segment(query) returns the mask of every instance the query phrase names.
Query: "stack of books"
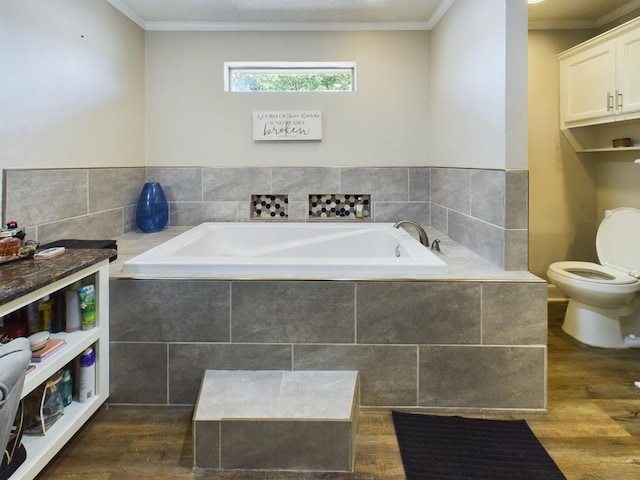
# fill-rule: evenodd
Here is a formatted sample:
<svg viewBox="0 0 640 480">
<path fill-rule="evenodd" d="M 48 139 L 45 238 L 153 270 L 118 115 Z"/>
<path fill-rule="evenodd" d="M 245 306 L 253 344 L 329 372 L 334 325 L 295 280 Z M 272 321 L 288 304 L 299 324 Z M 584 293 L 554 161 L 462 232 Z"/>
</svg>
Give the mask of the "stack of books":
<svg viewBox="0 0 640 480">
<path fill-rule="evenodd" d="M 59 338 L 49 339 L 44 347 L 32 353 L 31 362 L 38 363 L 43 361 L 57 351 L 64 347 L 66 343 L 65 339 Z"/>
</svg>

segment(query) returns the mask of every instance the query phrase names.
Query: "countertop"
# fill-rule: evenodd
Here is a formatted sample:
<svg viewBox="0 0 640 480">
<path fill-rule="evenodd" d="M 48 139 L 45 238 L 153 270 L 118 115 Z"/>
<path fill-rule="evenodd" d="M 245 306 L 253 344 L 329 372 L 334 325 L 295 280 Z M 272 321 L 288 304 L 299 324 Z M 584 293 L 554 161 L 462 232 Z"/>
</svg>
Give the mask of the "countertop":
<svg viewBox="0 0 640 480">
<path fill-rule="evenodd" d="M 37 260 L 30 258 L 20 260 L 0 265 L 0 306 L 79 271 L 108 259 L 114 252 L 110 249 L 66 249 L 62 255 L 54 258 Z"/>
</svg>

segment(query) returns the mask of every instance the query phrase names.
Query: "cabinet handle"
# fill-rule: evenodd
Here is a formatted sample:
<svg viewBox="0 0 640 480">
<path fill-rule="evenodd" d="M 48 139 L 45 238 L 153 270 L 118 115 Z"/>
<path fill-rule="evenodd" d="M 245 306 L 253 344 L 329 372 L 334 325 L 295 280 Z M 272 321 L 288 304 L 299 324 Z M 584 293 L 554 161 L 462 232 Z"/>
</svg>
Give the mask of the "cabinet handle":
<svg viewBox="0 0 640 480">
<path fill-rule="evenodd" d="M 616 107 L 618 110 L 622 110 L 623 104 L 623 95 L 617 90 L 616 91 L 617 102 Z"/>
<path fill-rule="evenodd" d="M 613 110 L 614 109 L 613 100 L 613 96 L 609 93 L 611 92 L 607 92 L 607 101 L 606 99 L 607 105 L 607 112 L 609 112 Z"/>
</svg>

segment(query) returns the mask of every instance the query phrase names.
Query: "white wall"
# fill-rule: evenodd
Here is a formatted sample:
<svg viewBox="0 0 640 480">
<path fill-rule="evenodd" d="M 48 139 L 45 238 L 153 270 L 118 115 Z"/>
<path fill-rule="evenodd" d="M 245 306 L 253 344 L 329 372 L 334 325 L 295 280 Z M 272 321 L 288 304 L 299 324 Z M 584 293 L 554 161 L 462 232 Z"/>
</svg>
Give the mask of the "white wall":
<svg viewBox="0 0 640 480">
<path fill-rule="evenodd" d="M 527 168 L 526 135 L 526 25 L 527 13 L 525 3 L 506 0 L 456 0 L 431 32 L 431 97 L 430 112 L 432 136 L 430 162 L 433 166 L 511 169 Z"/>
<path fill-rule="evenodd" d="M 589 154 L 576 154 L 560 130 L 559 117 L 559 65 L 555 55 L 591 37 L 593 32 L 586 30 L 531 30 L 529 34 L 529 183 L 530 198 L 529 219 L 529 270 L 545 279 L 548 266 L 553 262 L 567 260 L 596 261 L 595 248 L 597 181 L 595 157 Z"/>
<path fill-rule="evenodd" d="M 429 32 L 146 32 L 147 166 L 428 166 L 429 127 L 428 122 Z M 275 61 L 355 61 L 357 65 L 357 93 L 229 93 L 223 91 L 223 61 Z M 262 110 L 320 110 L 323 114 L 323 140 L 319 142 L 252 142 L 251 113 Z"/>
<path fill-rule="evenodd" d="M 144 166 L 144 32 L 104 0 L 2 0 L 0 6 L 0 168 L 43 168 L 133 166 Z"/>
</svg>

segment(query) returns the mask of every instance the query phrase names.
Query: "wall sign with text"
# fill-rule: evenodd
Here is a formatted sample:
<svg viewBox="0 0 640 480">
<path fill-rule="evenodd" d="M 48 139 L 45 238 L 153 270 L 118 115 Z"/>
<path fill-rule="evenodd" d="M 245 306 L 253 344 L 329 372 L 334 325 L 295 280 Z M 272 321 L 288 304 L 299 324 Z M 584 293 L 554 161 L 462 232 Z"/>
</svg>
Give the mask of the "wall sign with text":
<svg viewBox="0 0 640 480">
<path fill-rule="evenodd" d="M 296 141 L 311 140 L 315 141 L 322 140 L 322 112 L 318 111 L 265 111 L 261 112 L 252 112 L 253 141 Z"/>
</svg>

